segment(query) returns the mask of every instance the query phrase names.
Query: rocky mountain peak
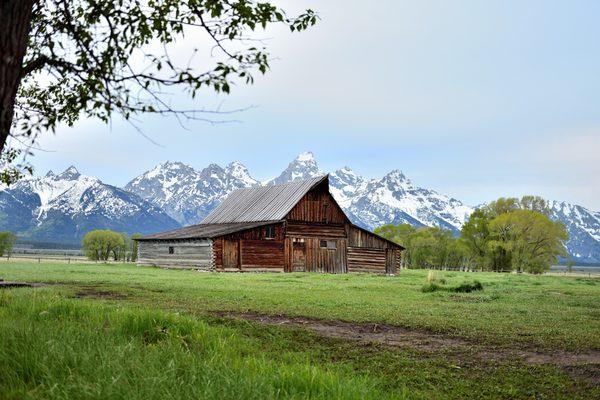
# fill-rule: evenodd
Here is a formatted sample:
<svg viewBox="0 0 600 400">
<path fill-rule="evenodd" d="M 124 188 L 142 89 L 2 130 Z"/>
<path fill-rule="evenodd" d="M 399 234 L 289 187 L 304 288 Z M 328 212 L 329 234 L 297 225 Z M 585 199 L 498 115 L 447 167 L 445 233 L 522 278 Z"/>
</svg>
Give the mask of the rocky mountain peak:
<svg viewBox="0 0 600 400">
<path fill-rule="evenodd" d="M 390 186 L 395 186 L 412 187 L 412 183 L 404 174 L 401 170 L 395 169 L 385 175 L 382 180 L 385 183 Z"/>
<path fill-rule="evenodd" d="M 312 152 L 307 151 L 302 153 L 297 156 L 279 176 L 265 183 L 268 184 L 281 184 L 293 181 L 313 178 L 325 174 L 319 170 L 316 160 Z"/>
<path fill-rule="evenodd" d="M 228 164 L 225 169 L 225 172 L 241 182 L 247 186 L 254 186 L 261 183 L 253 178 L 250 174 L 246 166 L 241 163 L 237 161 L 235 161 Z"/>
<path fill-rule="evenodd" d="M 69 167 L 64 171 L 60 174 L 56 176 L 57 179 L 64 180 L 74 180 L 78 179 L 81 175 L 77 169 L 77 168 L 71 165 L 70 167 Z"/>
</svg>

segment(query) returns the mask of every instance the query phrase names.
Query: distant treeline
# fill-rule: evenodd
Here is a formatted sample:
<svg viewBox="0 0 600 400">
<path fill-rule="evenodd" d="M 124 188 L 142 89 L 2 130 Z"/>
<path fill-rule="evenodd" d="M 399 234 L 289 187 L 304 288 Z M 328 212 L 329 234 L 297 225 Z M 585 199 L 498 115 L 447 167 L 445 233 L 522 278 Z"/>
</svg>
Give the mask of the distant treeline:
<svg viewBox="0 0 600 400">
<path fill-rule="evenodd" d="M 521 199 L 513 198 L 501 198 L 475 210 L 463 227 L 458 237 L 448 230 L 428 227 L 416 228 L 408 224 L 396 225 L 385 225 L 375 230 L 377 234 L 403 245 L 406 249 L 403 253 L 404 266 L 410 268 L 446 268 L 459 269 L 464 268 L 491 271 L 511 271 L 541 273 L 548 270 L 550 266 L 557 263 L 558 257 L 567 257 L 565 243 L 569 237 L 563 223 L 552 221 L 549 217 L 550 210 L 546 201 L 538 196 L 525 196 Z"/>
</svg>

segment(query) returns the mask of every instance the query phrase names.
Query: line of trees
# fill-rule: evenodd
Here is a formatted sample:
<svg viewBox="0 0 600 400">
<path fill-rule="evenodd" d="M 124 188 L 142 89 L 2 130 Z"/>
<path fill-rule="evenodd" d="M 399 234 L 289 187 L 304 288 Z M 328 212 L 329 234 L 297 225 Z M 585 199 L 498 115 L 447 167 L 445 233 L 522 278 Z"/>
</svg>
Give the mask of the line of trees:
<svg viewBox="0 0 600 400">
<path fill-rule="evenodd" d="M 112 260 L 116 261 L 133 262 L 137 261 L 138 245 L 136 238 L 142 237 L 140 233 L 135 233 L 130 236 L 125 233 L 120 233 L 109 230 L 94 230 L 87 233 L 84 237 L 82 243 L 82 247 L 87 257 L 92 260 L 97 261 L 105 261 Z"/>
<path fill-rule="evenodd" d="M 403 257 L 404 266 L 411 268 L 431 268 L 476 269 L 491 271 L 511 271 L 535 273 L 541 273 L 549 269 L 558 257 L 567 257 L 565 245 L 568 235 L 564 226 L 561 222 L 550 220 L 550 210 L 546 201 L 538 196 L 525 196 L 520 199 L 514 198 L 501 198 L 475 210 L 463 227 L 459 236 L 455 236 L 448 230 L 430 227 L 416 228 L 406 224 L 398 225 L 386 225 L 376 229 L 375 232 L 406 247 Z"/>
</svg>

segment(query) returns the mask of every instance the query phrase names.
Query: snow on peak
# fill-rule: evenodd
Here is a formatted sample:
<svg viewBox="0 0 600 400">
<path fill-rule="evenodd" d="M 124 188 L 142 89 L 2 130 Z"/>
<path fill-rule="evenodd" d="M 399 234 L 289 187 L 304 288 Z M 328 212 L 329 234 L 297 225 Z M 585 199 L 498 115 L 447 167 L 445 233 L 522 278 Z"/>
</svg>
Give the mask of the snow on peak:
<svg viewBox="0 0 600 400">
<path fill-rule="evenodd" d="M 53 171 L 52 170 L 48 170 L 48 171 L 45 176 L 46 177 L 54 177 L 55 175 Z"/>
<path fill-rule="evenodd" d="M 237 161 L 234 161 L 227 165 L 225 169 L 226 173 L 237 179 L 247 186 L 253 186 L 259 183 L 256 179 L 252 178 L 246 166 L 241 163 Z"/>
<path fill-rule="evenodd" d="M 303 180 L 313 178 L 325 174 L 319 170 L 317 163 L 312 152 L 303 152 L 294 159 L 288 166 L 278 177 L 264 183 L 270 185 L 274 184 L 276 185 L 298 180 Z"/>
<path fill-rule="evenodd" d="M 314 154 L 310 151 L 306 151 L 301 153 L 296 157 L 295 161 L 302 162 L 316 162 L 315 159 Z"/>
<path fill-rule="evenodd" d="M 56 177 L 57 179 L 64 180 L 73 180 L 78 179 L 81 175 L 77 169 L 73 166 L 72 165 Z"/>
<path fill-rule="evenodd" d="M 384 180 L 392 184 L 396 184 L 404 186 L 412 186 L 412 184 L 410 180 L 405 176 L 403 172 L 397 169 L 394 169 L 384 176 L 383 180 Z"/>
</svg>

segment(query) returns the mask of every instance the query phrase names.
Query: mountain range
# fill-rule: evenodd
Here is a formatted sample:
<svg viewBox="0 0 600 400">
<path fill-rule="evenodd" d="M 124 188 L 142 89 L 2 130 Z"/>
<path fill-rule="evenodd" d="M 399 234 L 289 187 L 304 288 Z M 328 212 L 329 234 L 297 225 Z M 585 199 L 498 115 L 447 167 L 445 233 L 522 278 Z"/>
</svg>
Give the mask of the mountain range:
<svg viewBox="0 0 600 400">
<path fill-rule="evenodd" d="M 75 243 L 90 229 L 104 228 L 131 233 L 135 232 L 148 233 L 198 223 L 232 191 L 239 188 L 283 183 L 322 175 L 313 154 L 307 151 L 296 157 L 280 175 L 265 182 L 253 178 L 245 166 L 238 162 L 233 162 L 224 167 L 212 163 L 200 171 L 180 162 L 165 162 L 133 179 L 121 189 L 104 183 L 98 179 L 80 174 L 74 166 L 57 175 L 50 172 L 42 177 L 30 177 L 0 191 L 0 230 L 7 229 L 17 233 L 22 239 Z M 370 229 L 389 223 L 408 223 L 415 226 L 435 226 L 458 232 L 474 208 L 458 200 L 428 189 L 415 186 L 400 170 L 392 170 L 381 178 L 373 179 L 365 178 L 347 166 L 330 173 L 330 185 L 333 195 L 355 224 Z M 591 211 L 581 206 L 551 200 L 551 217 L 564 223 L 570 235 L 566 248 L 576 261 L 600 262 L 600 213 Z"/>
</svg>

